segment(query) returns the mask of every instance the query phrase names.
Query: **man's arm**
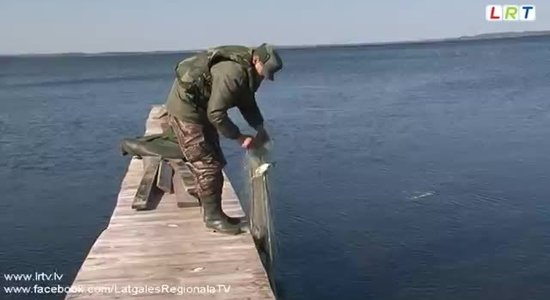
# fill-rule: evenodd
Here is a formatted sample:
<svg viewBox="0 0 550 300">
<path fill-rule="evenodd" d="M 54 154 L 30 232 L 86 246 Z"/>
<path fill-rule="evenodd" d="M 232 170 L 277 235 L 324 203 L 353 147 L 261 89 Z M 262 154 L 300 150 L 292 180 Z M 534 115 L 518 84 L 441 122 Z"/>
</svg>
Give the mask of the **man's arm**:
<svg viewBox="0 0 550 300">
<path fill-rule="evenodd" d="M 210 98 L 208 102 L 207 115 L 209 120 L 224 137 L 231 139 L 238 139 L 241 135 L 239 128 L 235 125 L 229 117 L 227 112 L 233 105 L 235 99 L 240 96 L 238 95 L 243 83 L 241 73 L 238 66 L 233 65 L 229 62 L 222 62 L 211 68 L 212 80 L 212 89 Z"/>
<path fill-rule="evenodd" d="M 258 107 L 257 103 L 253 94 L 252 94 L 245 97 L 239 101 L 238 105 L 237 105 L 242 115 L 249 125 L 258 131 L 263 130 L 263 126 L 264 120 L 262 115 Z"/>
<path fill-rule="evenodd" d="M 257 133 L 254 139 L 255 141 L 255 146 L 260 146 L 264 144 L 270 140 L 270 138 L 266 131 L 264 127 L 264 120 L 258 106 L 253 93 L 248 97 L 243 98 L 238 107 L 241 113 L 249 125 L 255 129 Z"/>
</svg>

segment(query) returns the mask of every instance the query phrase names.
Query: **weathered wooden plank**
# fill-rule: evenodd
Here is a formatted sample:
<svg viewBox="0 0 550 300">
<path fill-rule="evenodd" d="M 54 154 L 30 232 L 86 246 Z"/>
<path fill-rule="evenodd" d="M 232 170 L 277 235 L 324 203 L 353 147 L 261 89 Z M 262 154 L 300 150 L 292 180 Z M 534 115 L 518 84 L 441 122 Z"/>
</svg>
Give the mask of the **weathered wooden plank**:
<svg viewBox="0 0 550 300">
<path fill-rule="evenodd" d="M 199 200 L 196 196 L 196 190 L 195 181 L 191 172 L 186 164 L 183 160 L 169 160 L 170 165 L 174 171 L 173 183 L 174 189 L 177 199 L 177 205 L 182 208 L 187 207 L 193 207 L 200 206 Z"/>
<path fill-rule="evenodd" d="M 169 165 L 167 161 L 163 160 L 162 160 L 160 164 L 156 184 L 159 189 L 166 193 L 171 193 L 172 191 L 172 184 L 173 170 L 171 166 Z"/>
<path fill-rule="evenodd" d="M 170 163 L 173 168 L 173 169 L 178 171 L 180 176 L 183 181 L 185 188 L 189 191 L 193 191 L 196 189 L 196 185 L 194 177 L 186 162 L 182 160 L 170 160 Z"/>
<path fill-rule="evenodd" d="M 161 157 L 144 157 L 143 160 L 145 166 L 144 169 L 144 173 L 137 190 L 133 201 L 132 208 L 139 210 L 148 209 L 148 203 L 151 198 L 155 181 L 158 171 L 161 160 Z"/>
<path fill-rule="evenodd" d="M 214 233 L 203 225 L 200 208 L 196 207 L 175 208 L 178 198 L 176 194 L 164 193 L 155 210 L 136 211 L 130 207 L 142 179 L 145 168 L 140 160 L 133 158 L 130 162 L 127 173 L 122 182 L 116 206 L 108 226 L 95 242 L 73 283 L 73 287 L 91 287 L 93 291 L 87 291 L 67 295 L 66 299 L 96 299 L 100 300 L 121 299 L 145 299 L 149 300 L 166 299 L 274 299 L 269 283 L 250 234 L 243 234 L 234 236 Z M 219 284 L 231 287 L 227 292 L 205 293 L 171 293 L 166 291 L 157 293 L 125 293 L 123 288 L 130 288 L 135 291 L 145 287 L 158 287 L 162 286 L 178 289 L 214 286 Z M 244 213 L 230 182 L 225 180 L 222 197 L 222 205 L 228 216 L 243 217 Z M 147 122 L 147 133 L 159 133 L 163 117 L 156 119 L 152 116 L 160 111 L 154 107 Z M 191 198 L 182 186 L 183 194 L 190 200 Z M 179 178 L 179 181 L 183 187 L 183 179 Z M 104 290 L 111 287 L 111 291 Z"/>
<path fill-rule="evenodd" d="M 166 116 L 167 116 L 167 111 L 164 105 L 155 105 L 157 106 L 153 106 L 150 112 L 150 115 L 147 121 L 152 121 L 156 120 L 161 119 Z M 149 126 L 150 129 L 153 126 Z"/>
<path fill-rule="evenodd" d="M 195 198 L 190 195 L 186 190 L 182 180 L 181 179 L 176 173 L 173 177 L 173 182 L 174 194 L 176 195 L 177 199 L 177 206 L 181 208 L 192 207 L 198 207 L 200 206 L 200 202 Z"/>
</svg>

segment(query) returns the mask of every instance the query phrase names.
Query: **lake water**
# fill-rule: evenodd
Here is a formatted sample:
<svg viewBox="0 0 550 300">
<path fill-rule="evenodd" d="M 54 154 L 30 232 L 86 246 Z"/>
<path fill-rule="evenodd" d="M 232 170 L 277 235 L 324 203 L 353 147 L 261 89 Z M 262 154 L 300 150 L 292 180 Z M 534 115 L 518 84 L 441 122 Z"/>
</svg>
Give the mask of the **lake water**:
<svg viewBox="0 0 550 300">
<path fill-rule="evenodd" d="M 280 299 L 549 299 L 550 291 L 550 38 L 528 38 L 511 40 L 366 47 L 343 47 L 281 51 L 286 66 L 275 82 L 262 85 L 257 97 L 274 140 L 273 210 L 277 239 L 277 262 L 274 274 Z M 0 57 L 0 270 L 4 273 L 54 272 L 65 275 L 57 284 L 69 285 L 91 245 L 108 221 L 129 159 L 120 156 L 118 145 L 121 138 L 142 135 L 145 119 L 152 104 L 163 103 L 173 80 L 173 66 L 185 55 L 179 54 L 113 56 Z M 246 190 L 242 178 L 243 152 L 231 141 L 223 142 L 229 164 L 227 171 L 240 193 Z M 20 295 L 9 297 L 0 290 L 0 299 L 37 299 Z M 61 299 L 60 295 L 43 298 Z"/>
</svg>

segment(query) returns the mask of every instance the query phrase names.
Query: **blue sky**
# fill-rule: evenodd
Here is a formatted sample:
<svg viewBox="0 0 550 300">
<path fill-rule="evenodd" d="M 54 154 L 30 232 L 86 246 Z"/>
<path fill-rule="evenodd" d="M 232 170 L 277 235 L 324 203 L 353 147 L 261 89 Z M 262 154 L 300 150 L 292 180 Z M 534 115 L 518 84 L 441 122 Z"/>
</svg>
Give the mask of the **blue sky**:
<svg viewBox="0 0 550 300">
<path fill-rule="evenodd" d="M 315 1 L 281 0 L 266 1 L 262 0 L 198 0 L 194 1 L 170 0 L 0 0 L 0 54 L 31 53 L 130 51 L 179 50 L 203 48 L 220 44 L 236 44 L 255 45 L 265 41 L 280 45 L 326 44 L 333 43 L 364 43 L 450 37 L 490 32 L 532 30 L 550 30 L 550 1 L 544 0 L 517 2 L 512 1 L 462 0 L 418 0 L 414 1 L 398 0 L 371 1 L 365 0 L 319 0 Z M 511 4 L 536 4 L 537 22 L 506 22 L 490 23 L 485 21 L 485 5 L 504 3 Z"/>
</svg>

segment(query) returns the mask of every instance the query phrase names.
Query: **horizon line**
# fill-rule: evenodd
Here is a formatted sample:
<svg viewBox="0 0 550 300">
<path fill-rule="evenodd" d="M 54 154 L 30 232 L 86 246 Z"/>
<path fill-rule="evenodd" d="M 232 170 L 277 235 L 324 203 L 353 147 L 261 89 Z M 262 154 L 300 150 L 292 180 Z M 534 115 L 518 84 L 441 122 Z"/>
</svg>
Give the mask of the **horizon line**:
<svg viewBox="0 0 550 300">
<path fill-rule="evenodd" d="M 412 40 L 400 40 L 383 42 L 331 43 L 313 44 L 291 45 L 276 45 L 277 49 L 292 50 L 319 48 L 346 47 L 380 46 L 389 45 L 412 44 L 419 44 L 443 42 L 456 42 L 482 40 L 509 39 L 518 38 L 540 36 L 550 35 L 550 30 L 541 30 L 539 31 L 512 31 L 484 33 L 479 34 L 445 38 L 424 39 Z M 113 55 L 127 55 L 150 54 L 190 53 L 206 50 L 203 48 L 200 49 L 173 50 L 119 51 L 83 52 L 84 51 L 64 52 L 41 52 L 34 53 L 30 52 L 26 53 L 8 53 L 4 54 L 0 53 L 0 57 L 37 56 L 90 56 Z"/>
</svg>

